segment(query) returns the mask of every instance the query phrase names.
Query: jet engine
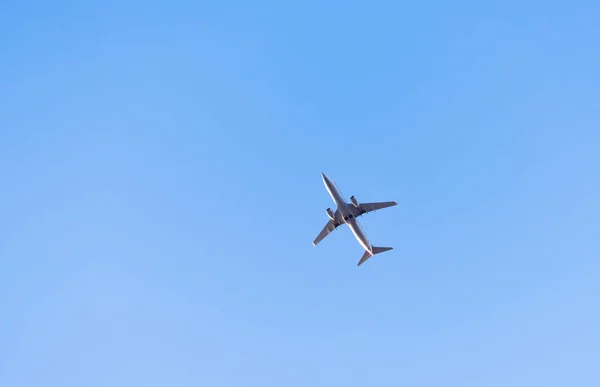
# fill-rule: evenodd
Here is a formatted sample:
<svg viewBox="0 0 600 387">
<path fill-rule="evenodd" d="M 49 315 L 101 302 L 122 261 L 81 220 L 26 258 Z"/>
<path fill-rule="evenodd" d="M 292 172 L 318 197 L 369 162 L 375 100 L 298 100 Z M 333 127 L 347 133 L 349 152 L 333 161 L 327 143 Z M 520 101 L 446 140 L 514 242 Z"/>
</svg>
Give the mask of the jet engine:
<svg viewBox="0 0 600 387">
<path fill-rule="evenodd" d="M 351 201 L 356 208 L 359 208 L 359 203 L 355 197 L 353 196 L 350 197 Z"/>
<path fill-rule="evenodd" d="M 332 208 L 328 208 L 327 207 L 326 212 L 328 216 L 331 220 L 335 220 L 335 216 L 334 212 L 330 209 Z"/>
</svg>

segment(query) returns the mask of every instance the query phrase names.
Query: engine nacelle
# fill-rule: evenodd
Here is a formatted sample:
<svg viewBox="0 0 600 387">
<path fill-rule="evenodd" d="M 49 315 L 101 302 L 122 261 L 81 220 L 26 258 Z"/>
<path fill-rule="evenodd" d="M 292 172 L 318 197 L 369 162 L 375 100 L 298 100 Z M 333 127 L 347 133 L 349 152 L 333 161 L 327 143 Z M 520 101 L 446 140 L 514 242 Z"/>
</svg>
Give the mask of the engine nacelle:
<svg viewBox="0 0 600 387">
<path fill-rule="evenodd" d="M 328 208 L 327 207 L 326 212 L 328 216 L 331 220 L 335 220 L 335 215 L 333 211 L 333 210 L 330 209 L 332 208 Z"/>
<path fill-rule="evenodd" d="M 356 208 L 359 208 L 359 203 L 355 197 L 353 196 L 350 197 L 351 201 Z"/>
</svg>

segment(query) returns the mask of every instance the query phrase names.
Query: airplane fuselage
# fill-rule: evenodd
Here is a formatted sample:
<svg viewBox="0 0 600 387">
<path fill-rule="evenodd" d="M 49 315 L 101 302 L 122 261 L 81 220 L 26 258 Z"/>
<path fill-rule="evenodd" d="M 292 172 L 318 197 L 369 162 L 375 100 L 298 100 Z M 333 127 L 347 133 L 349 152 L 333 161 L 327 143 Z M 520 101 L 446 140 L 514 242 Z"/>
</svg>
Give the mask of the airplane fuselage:
<svg viewBox="0 0 600 387">
<path fill-rule="evenodd" d="M 357 240 L 366 251 L 373 253 L 373 248 L 361 226 L 356 218 L 360 214 L 360 210 L 352 203 L 347 202 L 336 185 L 326 174 L 322 173 L 323 181 L 327 190 L 337 207 L 335 213 L 335 217 L 338 222 L 347 224 Z"/>
</svg>

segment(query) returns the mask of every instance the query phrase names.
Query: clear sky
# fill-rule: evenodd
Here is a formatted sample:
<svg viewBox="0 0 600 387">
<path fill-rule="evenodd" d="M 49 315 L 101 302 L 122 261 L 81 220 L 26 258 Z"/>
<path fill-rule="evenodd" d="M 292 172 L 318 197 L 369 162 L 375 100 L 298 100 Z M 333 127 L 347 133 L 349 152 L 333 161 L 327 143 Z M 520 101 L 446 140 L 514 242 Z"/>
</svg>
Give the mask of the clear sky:
<svg viewBox="0 0 600 387">
<path fill-rule="evenodd" d="M 255 386 L 579 387 L 600 385 L 600 90 L 600 3 L 596 1 L 418 2 L 287 1 L 162 1 L 7 1 L 0 8 L 0 385 L 8 387 Z M 363 250 L 345 227 L 314 248 L 311 243 L 328 219 L 324 210 L 333 204 L 321 180 L 321 171 L 331 175 L 347 198 L 354 194 L 359 201 L 398 200 L 398 206 L 360 218 L 373 245 L 395 247 L 357 267 Z"/>
</svg>

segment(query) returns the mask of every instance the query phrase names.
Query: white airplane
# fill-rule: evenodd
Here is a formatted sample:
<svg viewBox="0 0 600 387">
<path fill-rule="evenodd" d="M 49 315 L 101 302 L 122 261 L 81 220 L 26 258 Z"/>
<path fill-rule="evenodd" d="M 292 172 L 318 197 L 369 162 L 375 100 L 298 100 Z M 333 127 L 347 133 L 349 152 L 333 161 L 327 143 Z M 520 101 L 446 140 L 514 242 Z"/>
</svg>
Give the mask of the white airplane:
<svg viewBox="0 0 600 387">
<path fill-rule="evenodd" d="M 325 210 L 330 219 L 322 230 L 313 242 L 313 246 L 315 246 L 328 235 L 338 227 L 344 224 L 347 224 L 362 247 L 366 250 L 359 262 L 358 267 L 373 255 L 394 249 L 391 247 L 380 247 L 372 246 L 356 218 L 373 211 L 397 205 L 397 201 L 364 203 L 359 203 L 354 196 L 350 196 L 351 203 L 347 202 L 334 182 L 324 173 L 322 173 L 322 178 L 326 188 L 335 203 L 337 207 L 335 213 L 330 207 Z"/>
</svg>

